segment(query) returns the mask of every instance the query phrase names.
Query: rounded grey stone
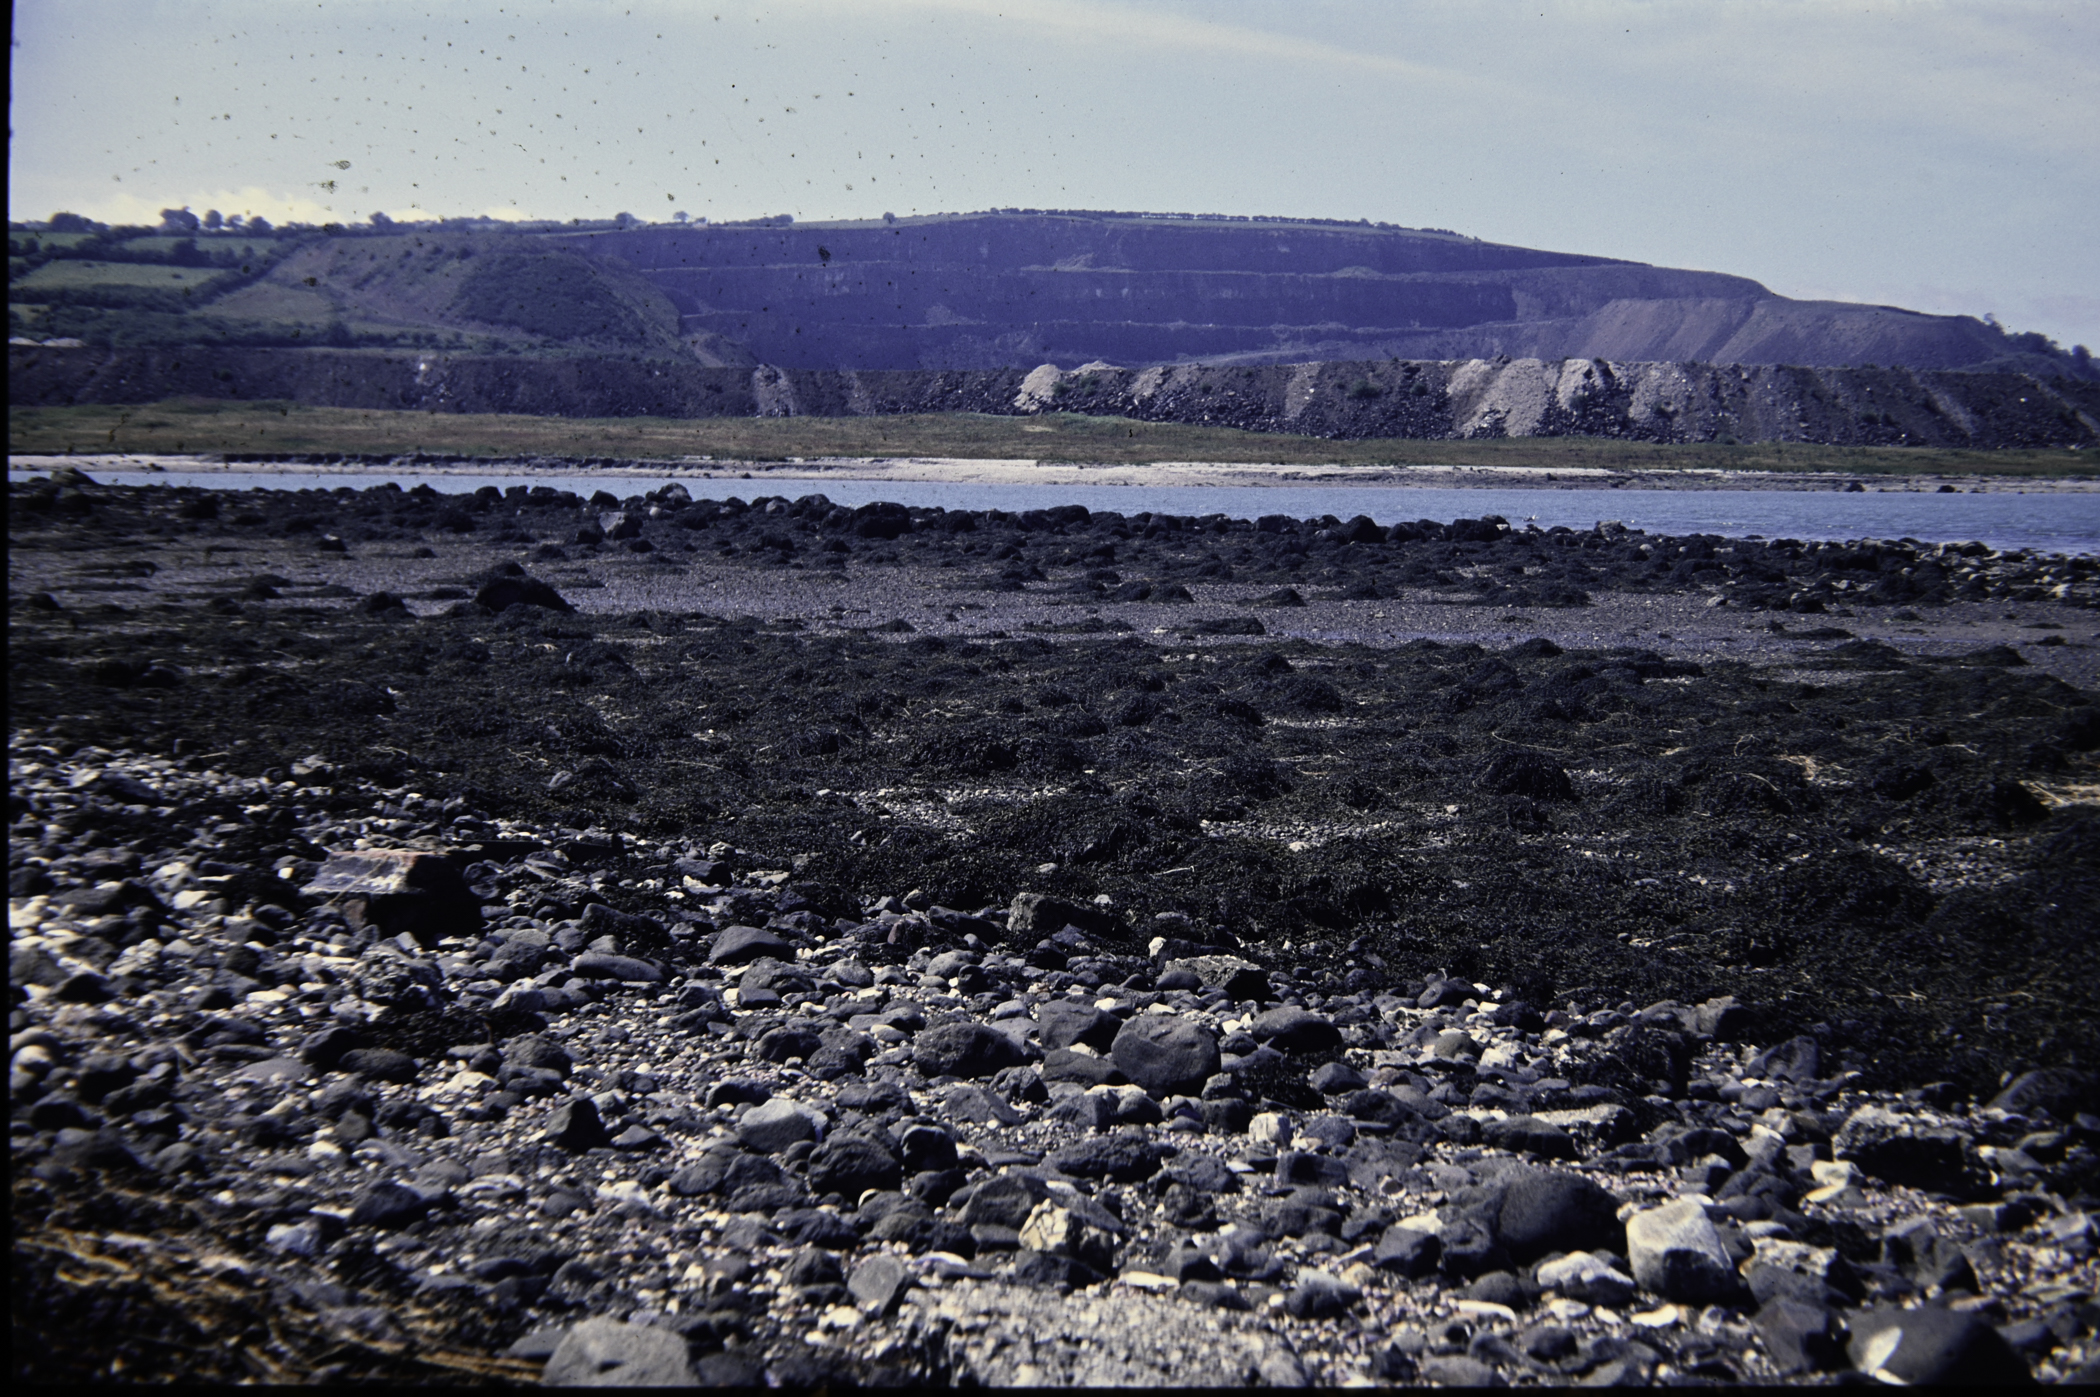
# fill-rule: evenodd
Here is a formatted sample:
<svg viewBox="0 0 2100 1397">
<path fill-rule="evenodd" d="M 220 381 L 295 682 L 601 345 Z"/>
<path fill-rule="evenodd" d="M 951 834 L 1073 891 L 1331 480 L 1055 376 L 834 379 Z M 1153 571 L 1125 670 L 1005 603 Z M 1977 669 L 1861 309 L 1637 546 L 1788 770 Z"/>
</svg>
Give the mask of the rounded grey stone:
<svg viewBox="0 0 2100 1397">
<path fill-rule="evenodd" d="M 789 1099 L 776 1097 L 746 1111 L 737 1124 L 738 1137 L 746 1147 L 770 1154 L 777 1153 L 801 1141 L 814 1139 L 818 1132 L 816 1122 L 808 1111 Z"/>
<path fill-rule="evenodd" d="M 1220 1069 L 1220 1053 L 1216 1036 L 1201 1025 L 1178 1016 L 1142 1014 L 1127 1022 L 1116 1036 L 1110 1052 L 1115 1065 L 1135 1083 L 1154 1095 L 1199 1094 L 1206 1080 Z"/>
<path fill-rule="evenodd" d="M 549 1358 L 540 1381 L 547 1386 L 626 1387 L 692 1386 L 696 1384 L 685 1340 L 675 1332 L 596 1317 L 573 1326 Z"/>
</svg>

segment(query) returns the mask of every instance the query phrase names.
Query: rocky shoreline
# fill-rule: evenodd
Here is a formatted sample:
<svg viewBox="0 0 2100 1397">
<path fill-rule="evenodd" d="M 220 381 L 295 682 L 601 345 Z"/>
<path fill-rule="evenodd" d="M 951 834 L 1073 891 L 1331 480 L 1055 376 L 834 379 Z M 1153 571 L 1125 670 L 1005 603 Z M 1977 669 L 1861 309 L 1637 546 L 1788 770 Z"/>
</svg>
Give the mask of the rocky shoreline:
<svg viewBox="0 0 2100 1397">
<path fill-rule="evenodd" d="M 493 474 L 544 478 L 550 488 L 568 488 L 581 471 L 610 489 L 630 489 L 633 482 L 678 480 L 704 494 L 747 479 L 773 489 L 803 493 L 838 480 L 1068 486 L 1209 487 L 1399 485 L 1432 488 L 1811 492 L 2088 494 L 2100 491 L 2100 477 L 2004 475 L 1917 471 L 1894 477 L 1843 471 L 1781 471 L 1690 467 L 1646 469 L 1590 466 L 1438 465 L 1379 466 L 1177 462 L 1119 465 L 985 458 L 817 457 L 767 461 L 682 457 L 662 459 L 529 457 L 507 460 L 426 453 L 215 453 L 207 455 L 137 452 L 65 456 L 18 453 L 9 459 L 12 472 L 76 470 L 111 484 L 153 484 L 157 474 L 227 475 L 226 488 L 239 488 L 241 475 L 253 472 L 364 486 L 376 475 L 400 472 L 433 481 Z"/>
<path fill-rule="evenodd" d="M 25 1379 L 1236 1385 L 2058 1380 L 2095 1371 L 2091 906 L 2099 855 L 2087 797 L 2100 729 L 2082 673 L 2092 575 L 2061 560 L 1544 533 L 1470 520 L 1358 537 L 1355 522 L 1025 518 L 642 498 L 125 491 L 77 478 L 11 492 L 10 896 L 15 1373 Z M 1405 621 L 1433 605 L 1575 627 L 1649 603 L 1756 627 L 1755 647 L 1532 639 L 1502 646 L 1283 637 L 1284 621 L 1357 587 Z M 2023 644 L 1910 648 L 1801 629 L 1988 604 L 2039 619 Z M 892 624 L 808 604 L 811 587 L 894 615 Z"/>
</svg>

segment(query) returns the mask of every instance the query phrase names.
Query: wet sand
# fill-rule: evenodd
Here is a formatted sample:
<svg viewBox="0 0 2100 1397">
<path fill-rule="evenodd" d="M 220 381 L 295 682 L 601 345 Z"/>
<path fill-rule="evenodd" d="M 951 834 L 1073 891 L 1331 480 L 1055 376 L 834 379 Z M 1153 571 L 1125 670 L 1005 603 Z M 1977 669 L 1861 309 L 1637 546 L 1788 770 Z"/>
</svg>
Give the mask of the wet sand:
<svg viewBox="0 0 2100 1397">
<path fill-rule="evenodd" d="M 1538 636 L 1570 649 L 1637 647 L 1698 659 L 1728 658 L 1781 666 L 1852 639 L 1878 641 L 1917 657 L 1950 656 L 1994 645 L 2016 646 L 2029 664 L 2081 688 L 2100 687 L 2100 614 L 2061 602 L 1960 602 L 1934 607 L 1838 606 L 1814 617 L 1741 610 L 1702 590 L 1657 593 L 1599 590 L 1584 607 L 1489 605 L 1428 588 L 1402 588 L 1388 600 L 1343 600 L 1332 586 L 1300 583 L 1303 606 L 1258 606 L 1277 587 L 1274 580 L 1223 583 L 1189 580 L 1192 603 L 1117 602 L 1058 589 L 1085 574 L 1085 567 L 1050 568 L 1046 582 L 1011 592 L 986 592 L 949 559 L 928 567 L 902 563 L 841 574 L 803 566 L 760 567 L 705 552 L 638 555 L 609 551 L 531 563 L 585 616 L 614 617 L 644 609 L 751 617 L 770 625 L 795 623 L 815 634 L 849 634 L 901 619 L 916 633 L 982 639 L 1015 634 L 1127 634 L 1156 643 L 1215 648 L 1240 643 L 1241 637 L 1182 637 L 1194 622 L 1228 615 L 1257 616 L 1272 639 L 1387 649 L 1421 640 L 1500 647 Z M 344 554 L 317 553 L 308 539 L 198 539 L 155 549 L 153 575 L 120 583 L 127 604 L 158 598 L 188 601 L 227 594 L 260 572 L 284 577 L 288 594 L 342 588 L 341 595 L 399 594 L 412 614 L 435 616 L 454 602 L 429 595 L 521 555 L 516 544 L 436 535 L 433 557 L 398 543 L 359 545 Z M 23 549 L 10 560 L 10 589 L 17 594 L 47 590 L 72 607 L 108 597 L 111 579 L 83 575 L 79 556 Z"/>
</svg>

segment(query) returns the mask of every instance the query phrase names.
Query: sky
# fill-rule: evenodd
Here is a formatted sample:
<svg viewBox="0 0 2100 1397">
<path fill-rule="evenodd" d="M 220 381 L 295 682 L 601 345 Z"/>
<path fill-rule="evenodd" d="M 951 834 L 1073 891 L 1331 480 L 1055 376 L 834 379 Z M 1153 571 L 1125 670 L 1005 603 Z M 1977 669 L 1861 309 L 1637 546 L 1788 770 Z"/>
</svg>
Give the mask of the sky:
<svg viewBox="0 0 2100 1397">
<path fill-rule="evenodd" d="M 1309 216 L 1445 228 L 1492 241 L 1748 275 L 1782 294 L 1971 314 L 2100 349 L 2100 3 L 1789 0 L 1207 0 L 785 0 L 746 4 L 656 0 L 16 0 L 11 49 L 9 207 L 16 220 L 69 210 L 107 221 L 151 222 L 169 205 L 308 221 L 454 216 L 829 219 L 1022 207 Z"/>
</svg>

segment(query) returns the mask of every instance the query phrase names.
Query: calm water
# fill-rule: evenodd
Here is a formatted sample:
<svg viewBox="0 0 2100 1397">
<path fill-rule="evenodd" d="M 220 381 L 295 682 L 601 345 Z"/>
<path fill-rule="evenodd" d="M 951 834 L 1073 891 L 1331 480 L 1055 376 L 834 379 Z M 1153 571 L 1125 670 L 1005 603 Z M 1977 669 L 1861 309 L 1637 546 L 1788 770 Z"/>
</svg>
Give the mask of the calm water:
<svg viewBox="0 0 2100 1397">
<path fill-rule="evenodd" d="M 542 485 L 586 494 L 601 488 L 624 498 L 678 480 L 697 498 L 822 495 L 847 508 L 878 500 L 955 509 L 1019 511 L 1073 503 L 1120 513 L 1224 514 L 1243 519 L 1279 513 L 1299 517 L 1368 515 L 1381 523 L 1500 514 L 1514 523 L 1585 528 L 1609 519 L 1655 534 L 1705 533 L 1807 539 L 1912 538 L 1927 542 L 1979 540 L 1994 548 L 2089 554 L 2100 552 L 2100 493 L 1964 494 L 1694 490 L 1439 488 L 1400 486 L 1180 486 L 991 484 L 766 477 L 762 479 L 624 476 L 581 473 L 465 474 L 388 471 L 336 474 L 220 470 L 200 472 L 95 472 L 105 483 L 243 489 L 363 488 L 391 481 L 406 489 L 425 482 L 445 493 L 467 493 L 484 486 Z M 10 470 L 11 480 L 40 473 Z"/>
</svg>

